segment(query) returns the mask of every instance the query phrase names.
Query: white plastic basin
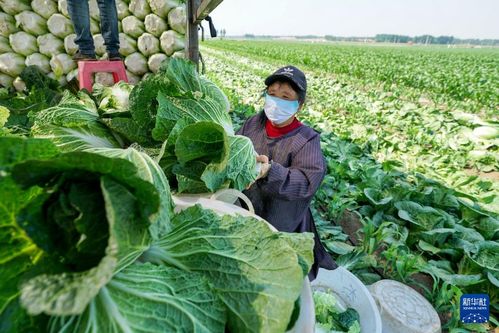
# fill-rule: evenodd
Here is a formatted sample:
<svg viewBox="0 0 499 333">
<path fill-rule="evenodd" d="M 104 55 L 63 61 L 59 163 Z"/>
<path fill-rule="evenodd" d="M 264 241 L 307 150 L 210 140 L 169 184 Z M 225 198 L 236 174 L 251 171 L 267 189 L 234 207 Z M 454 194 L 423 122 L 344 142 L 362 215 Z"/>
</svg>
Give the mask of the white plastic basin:
<svg viewBox="0 0 499 333">
<path fill-rule="evenodd" d="M 179 212 L 196 204 L 200 204 L 203 208 L 212 210 L 219 215 L 241 215 L 256 218 L 266 223 L 272 230 L 277 231 L 275 228 L 266 221 L 258 216 L 238 206 L 217 200 L 207 198 L 194 195 L 174 195 L 173 198 L 175 206 L 175 212 Z M 300 309 L 299 316 L 293 328 L 285 333 L 313 333 L 315 324 L 315 312 L 312 294 L 310 284 L 308 277 L 305 277 L 300 297 Z"/>
<path fill-rule="evenodd" d="M 381 280 L 368 287 L 378 306 L 380 312 L 383 328 L 382 333 L 440 333 L 441 329 L 440 320 L 437 313 L 431 304 L 421 295 L 411 288 L 397 281 L 391 280 Z"/>
<path fill-rule="evenodd" d="M 330 290 L 338 300 L 340 304 L 346 308 L 350 307 L 354 309 L 359 313 L 361 330 L 362 333 L 382 333 L 382 324 L 380 314 L 374 300 L 366 286 L 354 275 L 341 266 L 334 270 L 327 270 L 320 268 L 316 279 L 311 284 L 313 290 L 320 290 L 325 291 Z"/>
</svg>

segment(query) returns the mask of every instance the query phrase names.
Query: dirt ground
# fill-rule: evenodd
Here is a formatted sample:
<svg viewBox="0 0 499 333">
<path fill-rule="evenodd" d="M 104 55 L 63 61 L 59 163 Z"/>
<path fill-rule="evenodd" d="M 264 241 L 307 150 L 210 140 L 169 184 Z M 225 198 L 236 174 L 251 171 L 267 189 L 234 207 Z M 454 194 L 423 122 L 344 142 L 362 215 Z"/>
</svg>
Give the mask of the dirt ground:
<svg viewBox="0 0 499 333">
<path fill-rule="evenodd" d="M 473 169 L 465 169 L 464 172 L 468 175 L 472 176 L 476 175 L 482 178 L 496 182 L 499 182 L 499 171 L 487 172 L 488 173 L 483 172 L 479 172 Z"/>
</svg>

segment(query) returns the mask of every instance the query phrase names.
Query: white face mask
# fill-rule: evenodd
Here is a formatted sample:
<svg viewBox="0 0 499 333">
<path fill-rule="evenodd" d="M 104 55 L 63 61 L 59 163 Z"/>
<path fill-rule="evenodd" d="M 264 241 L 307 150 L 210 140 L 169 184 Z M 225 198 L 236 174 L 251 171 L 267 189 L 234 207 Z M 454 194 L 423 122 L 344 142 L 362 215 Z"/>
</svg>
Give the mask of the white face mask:
<svg viewBox="0 0 499 333">
<path fill-rule="evenodd" d="M 281 124 L 292 117 L 292 116 L 298 112 L 299 104 L 298 100 L 292 101 L 286 100 L 266 94 L 265 99 L 264 110 L 265 114 L 269 120 L 276 124 Z"/>
</svg>

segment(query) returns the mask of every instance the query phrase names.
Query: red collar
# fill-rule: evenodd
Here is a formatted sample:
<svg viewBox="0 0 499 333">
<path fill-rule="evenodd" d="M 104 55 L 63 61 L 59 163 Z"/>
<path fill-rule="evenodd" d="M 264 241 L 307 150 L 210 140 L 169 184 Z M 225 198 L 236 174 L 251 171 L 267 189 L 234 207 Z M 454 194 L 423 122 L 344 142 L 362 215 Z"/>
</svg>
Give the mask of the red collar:
<svg viewBox="0 0 499 333">
<path fill-rule="evenodd" d="M 277 138 L 282 136 L 301 126 L 303 124 L 295 118 L 294 118 L 292 122 L 290 124 L 283 127 L 277 127 L 272 124 L 267 118 L 266 122 L 265 127 L 267 135 L 272 138 Z"/>
</svg>

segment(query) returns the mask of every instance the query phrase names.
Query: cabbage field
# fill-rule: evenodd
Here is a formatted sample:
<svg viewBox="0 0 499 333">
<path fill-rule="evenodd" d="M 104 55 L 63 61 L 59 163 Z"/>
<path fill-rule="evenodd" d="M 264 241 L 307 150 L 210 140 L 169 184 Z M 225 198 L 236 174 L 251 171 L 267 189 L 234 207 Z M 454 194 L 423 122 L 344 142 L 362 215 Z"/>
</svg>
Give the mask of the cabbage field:
<svg viewBox="0 0 499 333">
<path fill-rule="evenodd" d="M 381 278 L 395 279 L 411 285 L 424 294 L 438 311 L 445 329 L 452 332 L 485 332 L 498 326 L 499 300 L 499 91 L 499 49 L 456 49 L 440 47 L 372 46 L 295 42 L 212 40 L 201 44 L 207 76 L 224 90 L 232 104 L 234 122 L 241 124 L 246 117 L 260 110 L 263 104 L 261 97 L 265 77 L 279 67 L 290 64 L 303 68 L 309 81 L 308 100 L 299 118 L 322 132 L 323 151 L 328 162 L 328 174 L 315 199 L 314 211 L 321 236 L 327 248 L 340 264 L 352 271 L 368 285 Z M 464 293 L 489 293 L 491 301 L 491 319 L 488 325 L 465 326 L 459 322 L 459 297 Z"/>
</svg>

